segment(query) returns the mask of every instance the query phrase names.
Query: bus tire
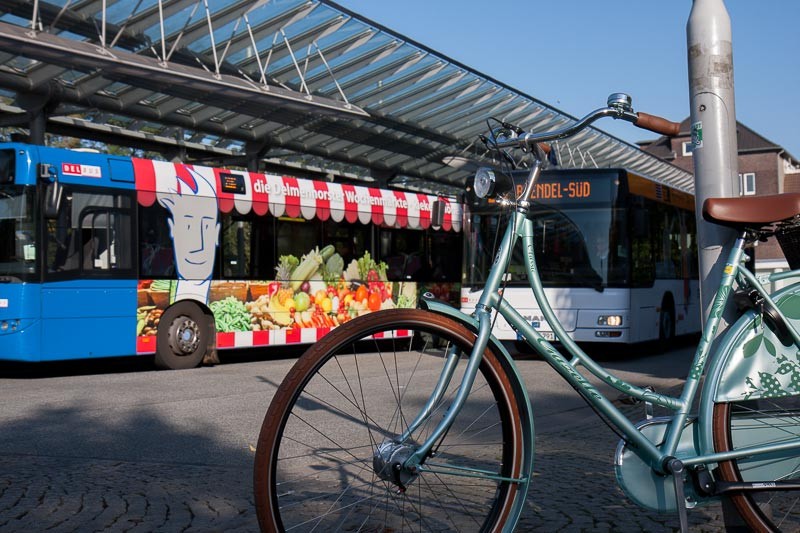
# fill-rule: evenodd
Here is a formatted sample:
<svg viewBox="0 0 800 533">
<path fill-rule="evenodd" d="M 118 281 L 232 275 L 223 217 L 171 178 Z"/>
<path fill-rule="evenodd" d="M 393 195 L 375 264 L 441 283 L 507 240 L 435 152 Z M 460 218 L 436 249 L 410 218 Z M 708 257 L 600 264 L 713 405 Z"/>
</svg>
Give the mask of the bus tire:
<svg viewBox="0 0 800 533">
<path fill-rule="evenodd" d="M 674 341 L 675 335 L 675 311 L 674 300 L 671 294 L 667 293 L 663 298 L 659 315 L 659 345 L 665 350 L 669 348 Z"/>
<path fill-rule="evenodd" d="M 189 301 L 182 301 L 174 304 L 165 311 L 160 320 L 157 335 L 157 346 L 154 361 L 157 368 L 173 370 L 195 368 L 201 363 L 208 352 L 213 350 L 212 341 L 212 329 L 213 321 L 197 303 Z"/>
</svg>

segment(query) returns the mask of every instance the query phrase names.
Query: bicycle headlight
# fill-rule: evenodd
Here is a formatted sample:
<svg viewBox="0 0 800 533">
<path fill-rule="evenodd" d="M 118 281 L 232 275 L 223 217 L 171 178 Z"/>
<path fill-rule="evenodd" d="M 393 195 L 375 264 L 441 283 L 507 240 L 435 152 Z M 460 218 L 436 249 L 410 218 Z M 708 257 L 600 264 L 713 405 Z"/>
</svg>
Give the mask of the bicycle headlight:
<svg viewBox="0 0 800 533">
<path fill-rule="evenodd" d="M 485 198 L 493 194 L 496 184 L 496 177 L 494 171 L 486 167 L 480 167 L 476 172 L 474 179 L 474 193 L 479 198 Z"/>
</svg>

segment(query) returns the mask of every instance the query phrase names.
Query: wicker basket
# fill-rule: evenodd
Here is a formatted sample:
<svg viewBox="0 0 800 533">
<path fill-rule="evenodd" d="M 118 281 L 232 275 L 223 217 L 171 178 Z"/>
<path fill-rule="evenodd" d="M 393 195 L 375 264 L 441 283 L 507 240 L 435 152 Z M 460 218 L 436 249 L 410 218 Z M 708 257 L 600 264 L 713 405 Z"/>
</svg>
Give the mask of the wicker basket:
<svg viewBox="0 0 800 533">
<path fill-rule="evenodd" d="M 777 239 L 789 265 L 790 269 L 795 270 L 800 269 L 800 225 L 794 225 L 781 228 L 776 232 Z"/>
</svg>

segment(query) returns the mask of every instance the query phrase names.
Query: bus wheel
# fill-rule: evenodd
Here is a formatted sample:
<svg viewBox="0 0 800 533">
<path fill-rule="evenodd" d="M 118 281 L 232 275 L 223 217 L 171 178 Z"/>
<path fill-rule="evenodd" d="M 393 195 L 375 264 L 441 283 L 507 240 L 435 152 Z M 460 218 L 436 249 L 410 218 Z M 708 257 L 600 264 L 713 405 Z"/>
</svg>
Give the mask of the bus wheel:
<svg viewBox="0 0 800 533">
<path fill-rule="evenodd" d="M 157 367 L 163 369 L 184 369 L 193 368 L 199 365 L 210 348 L 210 319 L 197 304 L 190 302 L 178 302 L 167 309 L 160 319 L 157 336 L 157 347 L 154 362 Z"/>
<path fill-rule="evenodd" d="M 674 340 L 675 334 L 675 309 L 673 300 L 671 295 L 667 294 L 662 301 L 661 309 L 659 317 L 659 344 L 666 349 L 671 345 Z"/>
</svg>

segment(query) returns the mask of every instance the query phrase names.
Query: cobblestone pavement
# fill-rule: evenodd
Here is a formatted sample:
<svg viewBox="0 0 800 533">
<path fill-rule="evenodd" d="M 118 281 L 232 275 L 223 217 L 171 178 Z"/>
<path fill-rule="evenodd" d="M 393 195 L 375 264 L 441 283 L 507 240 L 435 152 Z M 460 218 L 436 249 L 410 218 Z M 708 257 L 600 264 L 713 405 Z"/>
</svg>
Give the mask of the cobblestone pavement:
<svg viewBox="0 0 800 533">
<path fill-rule="evenodd" d="M 219 467 L 185 464 L 167 464 L 59 457 L 0 455 L 0 530 L 7 532 L 51 531 L 55 532 L 88 531 L 150 532 L 155 531 L 256 531 L 257 527 L 251 489 L 251 469 L 244 467 Z M 603 428 L 587 443 L 584 429 L 573 429 L 537 439 L 536 474 L 518 531 L 666 532 L 678 530 L 677 517 L 644 511 L 629 501 L 616 486 L 612 466 L 615 435 Z M 715 532 L 724 530 L 718 504 L 689 512 L 692 531 Z M 582 441 L 580 450 L 569 449 Z"/>
<path fill-rule="evenodd" d="M 252 414 L 241 413 L 242 408 L 223 399 L 203 400 L 204 411 L 191 405 L 187 415 L 175 416 L 171 425 L 164 422 L 166 412 L 175 412 L 178 402 L 158 404 L 147 390 L 149 404 L 138 400 L 126 406 L 101 404 L 112 396 L 104 396 L 94 405 L 68 410 L 60 406 L 38 406 L 36 411 L 6 412 L 0 425 L 0 532 L 54 531 L 174 532 L 256 531 L 257 525 L 252 495 L 251 446 L 267 401 L 260 382 L 259 404 L 250 399 L 257 389 L 252 370 L 236 365 L 224 365 L 190 373 L 130 373 L 110 377 L 109 390 L 120 391 L 133 387 L 165 390 L 165 384 L 172 384 L 168 393 L 178 397 L 182 386 L 207 379 L 209 383 L 192 386 L 207 390 L 235 369 L 238 394 L 252 404 Z M 629 501 L 616 485 L 612 460 L 618 437 L 603 425 L 594 420 L 589 429 L 579 422 L 559 428 L 545 421 L 537 432 L 535 478 L 518 531 L 666 532 L 678 530 L 677 516 L 644 511 Z M 718 504 L 689 511 L 691 531 L 724 531 Z M 251 435 L 224 437 L 227 427 L 214 426 L 211 421 L 238 416 Z M 56 378 L 73 382 L 66 389 L 97 385 L 99 376 Z M 0 380 L 0 390 L 16 387 L 49 389 L 43 383 Z M 634 419 L 641 418 L 642 406 L 625 407 Z M 277 371 L 266 381 L 275 382 L 282 375 Z M 281 363 L 282 373 L 289 363 Z"/>
</svg>

